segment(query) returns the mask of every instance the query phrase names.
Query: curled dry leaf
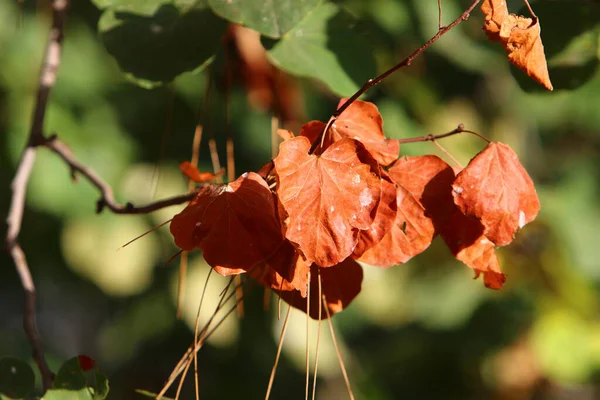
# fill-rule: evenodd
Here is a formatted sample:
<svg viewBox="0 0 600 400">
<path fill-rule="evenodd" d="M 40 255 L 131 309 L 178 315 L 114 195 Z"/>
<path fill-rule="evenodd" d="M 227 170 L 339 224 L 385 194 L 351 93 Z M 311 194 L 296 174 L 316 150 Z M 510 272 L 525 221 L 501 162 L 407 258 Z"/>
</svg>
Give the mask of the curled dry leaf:
<svg viewBox="0 0 600 400">
<path fill-rule="evenodd" d="M 383 166 L 389 165 L 398 158 L 399 148 L 399 144 L 396 140 L 386 139 L 383 132 L 383 121 L 376 105 L 372 103 L 359 100 L 355 100 L 335 121 L 325 136 L 322 151 L 326 149 L 333 143 L 344 138 L 352 138 L 360 141 L 377 161 Z M 311 121 L 303 126 L 299 135 L 308 137 L 311 143 L 319 136 L 325 127 L 324 123 L 320 121 Z M 348 100 L 344 98 L 339 101 L 338 108 Z"/>
<path fill-rule="evenodd" d="M 502 24 L 502 23 L 508 14 L 508 8 L 505 0 L 496 1 L 492 0 L 484 0 L 481 6 L 481 10 L 485 15 L 485 20 L 483 29 L 490 40 L 500 42 L 501 40 L 499 34 Z"/>
<path fill-rule="evenodd" d="M 319 304 L 321 304 L 321 319 L 327 319 L 327 314 L 324 307 L 327 307 L 330 315 L 343 311 L 360 292 L 363 278 L 363 271 L 361 266 L 355 261 L 349 258 L 329 268 L 320 268 L 314 264 L 311 266 L 310 293 L 309 305 L 310 309 L 309 316 L 314 319 L 319 319 Z M 277 291 L 281 298 L 289 304 L 305 313 L 307 310 L 307 299 L 303 297 L 299 291 Z M 319 300 L 319 273 L 321 280 L 321 294 L 325 296 L 326 302 Z"/>
<path fill-rule="evenodd" d="M 539 20 L 517 16 L 510 14 L 504 21 L 499 35 L 503 42 L 508 55 L 509 61 L 539 83 L 549 90 L 554 90 L 550 79 L 548 69 L 541 37 L 541 31 Z"/>
<path fill-rule="evenodd" d="M 381 184 L 378 165 L 361 143 L 352 139 L 343 139 L 333 144 L 320 156 L 307 154 L 311 145 L 308 139 L 300 136 L 281 143 L 278 156 L 274 160 L 278 180 L 277 195 L 288 218 L 282 218 L 286 223 L 286 238 L 295 244 L 311 264 L 313 262 L 323 267 L 328 267 L 338 264 L 351 254 L 357 243 L 359 230 L 368 229 L 373 222 L 381 194 Z"/>
<path fill-rule="evenodd" d="M 248 269 L 272 255 L 281 245 L 283 238 L 276 215 L 272 194 L 266 183 L 258 174 L 251 172 L 243 175 L 235 181 L 226 185 L 210 185 L 201 190 L 193 201 L 181 212 L 174 217 L 170 225 L 170 230 L 177 246 L 186 251 L 190 251 L 196 248 L 202 249 L 204 257 L 208 264 L 217 268 L 218 272 L 224 274 L 238 273 Z"/>
<path fill-rule="evenodd" d="M 189 179 L 197 183 L 203 183 L 213 181 L 218 178 L 224 175 L 226 169 L 222 169 L 215 174 L 208 172 L 200 172 L 196 166 L 191 163 L 187 161 L 180 162 L 180 169 L 185 176 Z"/>
<path fill-rule="evenodd" d="M 485 16 L 484 30 L 491 41 L 500 41 L 508 54 L 509 61 L 539 83 L 549 90 L 553 90 L 549 75 L 541 37 L 541 30 L 538 18 L 530 18 L 509 14 L 505 0 L 484 0 L 481 9 Z"/>
<path fill-rule="evenodd" d="M 465 169 L 458 174 L 453 185 L 454 202 L 464 214 L 474 216 L 479 219 L 484 227 L 484 235 L 492 242 L 500 246 L 507 245 L 512 241 L 517 230 L 521 228 L 536 217 L 540 208 L 540 203 L 533 182 L 519 161 L 515 152 L 506 144 L 492 142 L 483 150 L 472 159 Z"/>
</svg>

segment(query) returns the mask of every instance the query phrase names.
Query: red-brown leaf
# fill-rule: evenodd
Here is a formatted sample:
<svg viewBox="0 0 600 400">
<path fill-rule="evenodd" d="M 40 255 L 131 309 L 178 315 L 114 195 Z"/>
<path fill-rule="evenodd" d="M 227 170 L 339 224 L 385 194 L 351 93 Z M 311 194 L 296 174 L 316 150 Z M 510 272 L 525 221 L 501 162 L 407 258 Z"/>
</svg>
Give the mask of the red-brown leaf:
<svg viewBox="0 0 600 400">
<path fill-rule="evenodd" d="M 358 100 L 356 100 L 342 113 L 332 125 L 325 137 L 321 151 L 325 150 L 333 143 L 344 138 L 351 138 L 360 141 L 378 162 L 383 166 L 391 164 L 398 157 L 399 149 L 399 143 L 395 140 L 386 139 L 383 132 L 383 120 L 375 104 Z M 300 136 L 306 136 L 312 142 L 318 138 L 326 125 L 320 121 L 312 121 L 302 126 Z M 348 99 L 343 98 L 339 101 L 338 108 Z"/>
<path fill-rule="evenodd" d="M 251 172 L 243 175 L 234 182 L 226 185 L 210 185 L 200 191 L 195 199 L 180 213 L 173 218 L 170 228 L 176 243 L 182 250 L 190 251 L 196 248 L 202 249 L 205 260 L 211 266 L 229 269 L 231 271 L 219 270 L 225 273 L 233 273 L 248 269 L 272 255 L 283 241 L 281 230 L 275 214 L 275 208 L 272 195 L 265 181 L 255 173 Z"/>
<path fill-rule="evenodd" d="M 452 195 L 452 185 L 455 175 L 452 169 L 445 161 L 434 155 L 427 155 L 425 156 L 405 156 L 400 158 L 388 171 L 393 181 L 402 186 L 411 193 L 414 197 L 420 201 L 426 212 L 426 216 L 431 218 L 437 232 L 445 225 L 448 219 L 454 213 L 455 207 Z"/>
<path fill-rule="evenodd" d="M 203 183 L 213 181 L 223 175 L 226 170 L 222 169 L 216 174 L 208 172 L 200 172 L 196 166 L 187 161 L 180 162 L 180 169 L 185 176 L 189 179 L 197 183 Z"/>
<path fill-rule="evenodd" d="M 310 269 L 311 270 L 310 293 L 310 311 L 309 316 L 314 319 L 319 319 L 319 304 L 321 304 L 321 319 L 327 319 L 327 314 L 325 308 L 326 305 L 331 316 L 339 312 L 343 311 L 360 292 L 363 278 L 363 274 L 362 267 L 355 261 L 349 258 L 342 262 L 329 268 L 320 268 L 313 264 Z M 303 297 L 298 291 L 277 291 L 282 299 L 294 307 L 306 313 L 307 307 L 307 299 Z M 321 279 L 321 293 L 326 299 L 326 303 L 319 300 L 319 272 Z"/>
<path fill-rule="evenodd" d="M 323 267 L 328 267 L 339 263 L 350 255 L 357 243 L 359 230 L 368 229 L 373 222 L 381 194 L 381 185 L 378 173 L 380 168 L 361 143 L 352 139 L 343 139 L 330 146 L 321 156 L 309 155 L 310 143 L 306 137 L 301 136 L 281 142 L 279 154 L 274 161 L 278 178 L 277 195 L 288 217 L 286 235 L 287 239 L 296 244 L 309 262 L 313 262 Z"/>
<path fill-rule="evenodd" d="M 433 223 L 425 214 L 425 210 L 417 199 L 408 191 L 403 186 L 398 185 L 396 194 L 397 210 L 396 217 L 390 231 L 376 244 L 365 251 L 359 259 L 361 261 L 375 266 L 386 267 L 398 264 L 404 263 L 414 256 L 425 250 L 430 244 L 435 234 Z"/>
<path fill-rule="evenodd" d="M 492 289 L 501 289 L 506 280 L 506 275 L 501 272 L 493 243 L 488 240 L 483 234 L 484 228 L 478 219 L 470 216 L 466 216 L 456 207 L 455 211 L 448 221 L 447 225 L 441 230 L 440 234 L 456 258 L 475 270 L 475 278 L 483 273 L 485 286 Z"/>
<path fill-rule="evenodd" d="M 516 154 L 509 146 L 501 143 L 490 143 L 484 150 L 474 157 L 465 169 L 459 173 L 453 185 L 454 202 L 465 215 L 472 215 L 481 220 L 484 227 L 484 236 L 497 245 L 503 246 L 509 244 L 513 240 L 515 233 L 527 223 L 536 218 L 540 208 L 540 203 L 532 181 L 528 174 L 520 163 Z"/>
<path fill-rule="evenodd" d="M 352 254 L 352 258 L 359 259 L 364 253 L 364 252 L 378 244 L 392 228 L 396 221 L 396 217 L 398 210 L 396 198 L 397 191 L 396 186 L 383 171 L 381 180 L 382 190 L 381 199 L 378 206 L 375 218 L 370 228 L 360 232 L 357 245 Z"/>
<path fill-rule="evenodd" d="M 302 297 L 307 297 L 308 276 L 309 266 L 299 253 L 289 241 L 285 240 L 277 251 L 262 264 L 255 266 L 248 272 L 250 276 L 262 285 L 278 291 L 288 291 L 295 290 L 299 291 Z"/>
</svg>

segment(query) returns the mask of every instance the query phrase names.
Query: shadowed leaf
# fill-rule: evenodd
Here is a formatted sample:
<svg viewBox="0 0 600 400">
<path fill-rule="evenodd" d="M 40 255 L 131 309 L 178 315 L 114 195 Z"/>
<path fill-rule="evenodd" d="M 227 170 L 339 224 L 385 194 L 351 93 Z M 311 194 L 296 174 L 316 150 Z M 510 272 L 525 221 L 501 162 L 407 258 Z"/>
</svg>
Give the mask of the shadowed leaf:
<svg viewBox="0 0 600 400">
<path fill-rule="evenodd" d="M 319 304 L 322 304 L 321 311 L 321 319 L 327 319 L 327 314 L 324 307 L 328 307 L 329 314 L 333 315 L 344 310 L 360 292 L 363 278 L 363 274 L 362 267 L 355 261 L 349 258 L 338 264 L 329 268 L 321 268 L 313 264 L 310 269 L 311 270 L 310 293 L 310 317 L 314 319 L 319 319 Z M 306 312 L 307 308 L 307 299 L 303 297 L 298 291 L 278 291 L 278 293 L 283 300 L 294 307 Z M 325 295 L 327 301 L 326 304 L 319 302 L 319 293 L 318 274 L 320 273 L 322 282 L 321 287 L 321 293 Z M 321 271 L 317 271 L 318 267 Z"/>
<path fill-rule="evenodd" d="M 180 213 L 173 218 L 170 228 L 176 243 L 182 250 L 190 251 L 195 248 L 203 249 L 204 258 L 210 266 L 224 268 L 246 270 L 273 254 L 283 241 L 280 227 L 275 215 L 275 208 L 272 195 L 265 181 L 255 173 L 251 172 L 243 175 L 234 182 L 226 185 L 210 185 L 199 192 L 197 197 Z M 227 274 L 224 270 L 219 270 L 220 273 Z"/>
</svg>

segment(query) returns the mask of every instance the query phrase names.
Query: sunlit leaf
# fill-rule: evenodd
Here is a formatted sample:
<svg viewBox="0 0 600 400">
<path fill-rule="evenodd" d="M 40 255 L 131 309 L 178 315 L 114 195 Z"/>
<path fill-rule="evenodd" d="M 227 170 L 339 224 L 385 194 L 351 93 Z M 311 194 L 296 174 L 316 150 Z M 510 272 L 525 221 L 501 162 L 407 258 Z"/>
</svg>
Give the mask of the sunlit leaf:
<svg viewBox="0 0 600 400">
<path fill-rule="evenodd" d="M 465 169 L 459 173 L 453 185 L 453 191 L 454 201 L 464 214 L 474 216 L 480 220 L 485 229 L 484 236 L 497 245 L 503 246 L 509 244 L 518 230 L 537 216 L 540 208 L 540 203 L 533 182 L 519 161 L 515 152 L 507 145 L 500 143 L 490 143 L 487 147 L 474 157 Z"/>
<path fill-rule="evenodd" d="M 380 168 L 361 143 L 352 139 L 343 139 L 330 146 L 322 155 L 318 156 L 308 154 L 311 144 L 306 137 L 297 137 L 285 141 L 280 146 L 279 154 L 274 161 L 278 177 L 278 197 L 288 216 L 286 237 L 298 246 L 308 261 L 326 267 L 338 264 L 350 255 L 357 243 L 359 230 L 367 229 L 371 226 L 381 193 L 381 184 L 378 174 Z"/>
<path fill-rule="evenodd" d="M 326 149 L 330 144 L 343 138 L 352 138 L 360 141 L 377 161 L 383 166 L 389 165 L 397 159 L 399 151 L 399 143 L 394 140 L 386 139 L 383 130 L 383 120 L 375 104 L 368 102 L 356 100 L 341 114 L 326 133 L 323 142 L 322 150 Z M 311 142 L 317 139 L 325 127 L 324 123 L 317 121 L 311 121 L 304 125 L 301 130 L 300 135 L 308 137 Z M 338 107 L 345 103 L 346 98 L 340 100 Z"/>
</svg>

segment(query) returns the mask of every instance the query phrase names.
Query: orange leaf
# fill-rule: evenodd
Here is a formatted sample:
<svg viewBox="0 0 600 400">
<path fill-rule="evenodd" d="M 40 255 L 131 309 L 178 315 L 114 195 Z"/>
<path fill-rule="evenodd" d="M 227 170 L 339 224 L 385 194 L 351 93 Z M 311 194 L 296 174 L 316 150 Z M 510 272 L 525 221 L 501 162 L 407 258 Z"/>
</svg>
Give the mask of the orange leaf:
<svg viewBox="0 0 600 400">
<path fill-rule="evenodd" d="M 392 228 L 395 223 L 398 210 L 396 198 L 397 189 L 385 172 L 382 172 L 382 180 L 381 178 L 382 190 L 381 199 L 378 206 L 375 218 L 369 229 L 360 232 L 357 245 L 352 254 L 352 258 L 359 259 L 365 251 L 373 247 L 379 243 Z"/>
<path fill-rule="evenodd" d="M 296 136 L 294 134 L 292 131 L 284 129 L 278 129 L 277 131 L 277 135 L 283 140 L 287 140 L 292 138 Z"/>
<path fill-rule="evenodd" d="M 396 194 L 397 212 L 392 227 L 379 242 L 364 252 L 358 260 L 373 265 L 383 267 L 387 267 L 398 264 L 404 263 L 414 256 L 422 252 L 430 245 L 435 233 L 433 222 L 425 214 L 425 210 L 417 199 L 399 183 Z"/>
<path fill-rule="evenodd" d="M 363 278 L 363 274 L 362 267 L 355 261 L 349 258 L 329 268 L 320 268 L 313 264 L 310 269 L 311 270 L 310 291 L 310 317 L 314 319 L 319 319 L 319 304 L 321 304 L 321 319 L 327 319 L 327 314 L 324 307 L 327 306 L 330 316 L 343 311 L 360 292 Z M 307 307 L 307 299 L 302 297 L 298 291 L 277 291 L 282 299 L 294 307 L 306 313 Z M 325 295 L 327 301 L 325 305 L 319 298 L 319 291 L 318 276 L 319 272 L 321 277 L 321 294 Z"/>
<path fill-rule="evenodd" d="M 434 225 L 438 231 L 441 227 L 445 225 L 449 217 L 454 213 L 455 207 L 452 195 L 452 186 L 455 176 L 453 169 L 442 159 L 433 155 L 427 155 L 425 156 L 405 156 L 400 158 L 388 171 L 393 181 L 402 186 L 412 194 L 422 204 L 425 209 L 427 216 L 432 219 Z"/>
<path fill-rule="evenodd" d="M 215 180 L 223 175 L 226 170 L 222 169 L 216 174 L 208 172 L 200 172 L 194 165 L 187 161 L 180 162 L 180 169 L 185 176 L 189 179 L 197 183 L 203 183 Z"/>
<path fill-rule="evenodd" d="M 324 141 L 322 151 L 327 148 L 333 143 L 344 138 L 351 138 L 360 141 L 378 162 L 383 166 L 391 164 L 398 157 L 399 149 L 399 144 L 396 140 L 386 139 L 383 132 L 383 121 L 376 105 L 372 103 L 356 100 L 342 113 L 332 125 Z M 299 135 L 308 137 L 311 143 L 318 137 L 325 127 L 324 123 L 320 121 L 311 121 L 303 126 Z M 344 98 L 339 101 L 338 108 L 348 99 Z"/>
<path fill-rule="evenodd" d="M 484 227 L 476 218 L 464 215 L 460 210 L 456 208 L 454 213 L 449 219 L 447 224 L 440 232 L 442 237 L 456 258 L 475 270 L 475 275 L 476 279 L 483 272 L 485 286 L 491 289 L 501 289 L 506 280 L 506 275 L 501 272 L 493 243 L 488 240 L 483 234 Z"/>
<path fill-rule="evenodd" d="M 274 160 L 278 179 L 277 194 L 288 217 L 286 221 L 286 238 L 296 244 L 309 263 L 313 262 L 325 268 L 339 263 L 351 254 L 358 241 L 358 231 L 368 229 L 372 224 L 381 194 L 381 183 L 378 175 L 379 166 L 360 142 L 352 139 L 343 139 L 333 144 L 319 156 L 308 154 L 311 144 L 306 137 L 299 136 L 281 143 L 279 154 Z"/>
<path fill-rule="evenodd" d="M 244 174 L 234 182 L 226 185 L 210 185 L 201 190 L 193 201 L 181 212 L 173 218 L 170 228 L 176 243 L 182 250 L 188 251 L 198 248 L 202 249 L 204 257 L 208 264 L 214 267 L 219 267 L 218 272 L 226 274 L 241 272 L 236 270 L 246 270 L 272 255 L 283 241 L 280 226 L 276 217 L 272 194 L 264 180 L 254 172 Z M 222 268 L 231 269 L 227 273 Z"/>
<path fill-rule="evenodd" d="M 553 90 L 549 75 L 541 37 L 541 30 L 538 18 L 528 18 L 508 13 L 506 0 L 484 0 L 480 9 L 486 16 L 483 29 L 490 40 L 501 42 L 508 54 L 509 61 L 539 83 L 549 90 Z"/>
<path fill-rule="evenodd" d="M 492 142 L 482 151 L 473 158 L 465 169 L 459 173 L 453 185 L 453 191 L 454 201 L 463 213 L 480 219 L 485 229 L 484 234 L 490 241 L 501 246 L 509 244 L 518 230 L 537 216 L 540 208 L 539 200 L 532 181 L 528 174 L 520 163 L 516 154 L 508 145 Z"/>
<path fill-rule="evenodd" d="M 511 14 L 504 19 L 499 35 L 508 54 L 509 61 L 539 83 L 549 90 L 554 90 L 549 75 L 541 37 L 541 32 L 539 20 L 517 16 Z"/>
<path fill-rule="evenodd" d="M 485 15 L 484 29 L 488 38 L 492 41 L 501 41 L 499 34 L 502 24 L 502 23 L 508 14 L 508 10 L 506 0 L 484 0 L 481 6 L 481 10 Z"/>
</svg>

